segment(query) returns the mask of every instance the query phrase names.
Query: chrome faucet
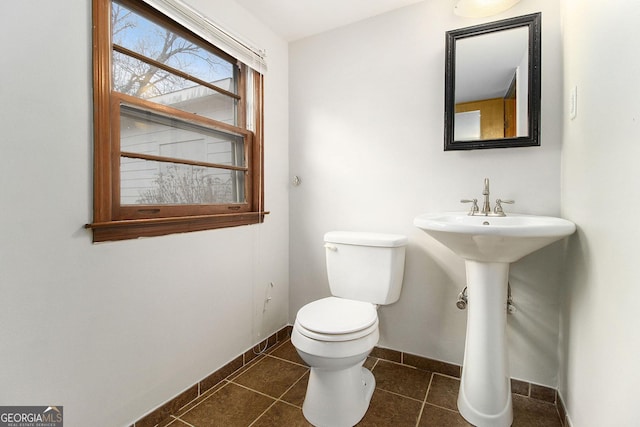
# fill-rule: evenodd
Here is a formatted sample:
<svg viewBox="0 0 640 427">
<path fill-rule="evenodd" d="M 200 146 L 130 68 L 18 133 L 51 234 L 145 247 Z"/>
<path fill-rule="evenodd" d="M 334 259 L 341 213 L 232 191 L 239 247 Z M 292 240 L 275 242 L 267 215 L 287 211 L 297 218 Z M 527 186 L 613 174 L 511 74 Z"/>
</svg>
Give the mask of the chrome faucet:
<svg viewBox="0 0 640 427">
<path fill-rule="evenodd" d="M 503 209 L 502 204 L 513 204 L 514 200 L 505 200 L 497 199 L 493 212 L 490 205 L 490 199 L 489 178 L 484 178 L 484 188 L 482 194 L 484 198 L 482 209 L 478 208 L 477 199 L 462 199 L 460 203 L 471 203 L 472 205 L 468 215 L 473 216 L 479 215 L 486 216 L 506 216 Z"/>
<path fill-rule="evenodd" d="M 491 213 L 490 199 L 489 180 L 490 179 L 486 178 L 485 177 L 484 182 L 484 188 L 482 193 L 484 197 L 484 201 L 483 206 L 480 214 L 487 215 Z"/>
</svg>

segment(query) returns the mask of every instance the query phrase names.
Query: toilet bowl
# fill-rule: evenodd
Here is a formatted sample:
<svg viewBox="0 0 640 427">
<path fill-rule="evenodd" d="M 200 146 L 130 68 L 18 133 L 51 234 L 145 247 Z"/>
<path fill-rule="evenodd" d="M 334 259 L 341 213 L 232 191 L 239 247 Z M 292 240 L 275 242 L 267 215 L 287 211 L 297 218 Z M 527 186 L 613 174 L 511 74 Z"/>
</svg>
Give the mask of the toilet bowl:
<svg viewBox="0 0 640 427">
<path fill-rule="evenodd" d="M 307 304 L 298 314 L 292 333 L 291 339 L 300 356 L 311 368 L 308 388 L 303 405 L 303 413 L 306 419 L 314 425 L 320 427 L 350 427 L 359 422 L 365 414 L 375 387 L 375 380 L 371 372 L 362 365 L 379 339 L 378 321 L 376 308 L 373 304 L 333 297 L 329 297 Z M 324 320 L 315 314 L 325 313 Z"/>
<path fill-rule="evenodd" d="M 332 296 L 311 302 L 298 311 L 292 332 L 291 340 L 299 355 L 310 367 L 310 374 L 303 407 L 303 414 L 310 423 L 317 427 L 350 427 L 358 423 L 365 415 L 375 388 L 375 377 L 363 364 L 379 339 L 378 305 L 394 303 L 399 297 L 403 276 L 405 247 L 408 240 L 405 236 L 390 234 L 343 232 L 325 233 L 328 278 Z"/>
</svg>

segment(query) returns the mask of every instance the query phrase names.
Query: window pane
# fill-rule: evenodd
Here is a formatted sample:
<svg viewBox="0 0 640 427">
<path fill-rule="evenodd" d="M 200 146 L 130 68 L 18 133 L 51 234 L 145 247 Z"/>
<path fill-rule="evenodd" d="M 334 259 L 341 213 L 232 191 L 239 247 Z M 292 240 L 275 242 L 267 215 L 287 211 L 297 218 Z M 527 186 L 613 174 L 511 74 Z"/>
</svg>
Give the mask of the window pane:
<svg viewBox="0 0 640 427">
<path fill-rule="evenodd" d="M 169 118 L 145 111 L 137 110 L 122 104 L 121 109 L 121 130 L 120 151 L 167 157 L 177 159 L 233 166 L 245 166 L 244 149 L 244 141 L 242 137 Z"/>
<path fill-rule="evenodd" d="M 244 172 L 169 163 L 127 158 L 122 157 L 121 162 L 121 205 L 128 205 L 222 204 L 245 202 L 244 191 Z"/>
<path fill-rule="evenodd" d="M 204 81 L 215 84 L 220 81 L 229 80 L 228 86 L 230 91 L 236 93 L 236 86 L 234 77 L 234 64 L 214 54 L 195 43 L 161 26 L 113 1 L 112 8 L 112 27 L 113 43 L 121 46 L 196 77 Z M 175 76 L 160 77 L 158 68 L 142 62 L 118 64 L 114 56 L 114 68 L 121 67 L 127 71 L 114 71 L 114 88 L 119 91 L 141 97 L 154 92 L 149 88 L 161 83 L 180 88 L 179 82 L 165 83 L 166 78 L 172 80 Z M 193 85 L 186 80 L 181 83 Z M 159 93 L 166 93 L 162 89 Z"/>
<path fill-rule="evenodd" d="M 158 68 L 147 81 L 138 77 L 141 70 L 149 67 L 146 63 L 118 52 L 113 51 L 113 60 L 114 90 L 129 95 L 196 114 L 236 126 L 236 114 L 237 100 L 231 97 Z M 214 84 L 222 89 L 233 91 L 231 78 L 213 82 Z"/>
</svg>

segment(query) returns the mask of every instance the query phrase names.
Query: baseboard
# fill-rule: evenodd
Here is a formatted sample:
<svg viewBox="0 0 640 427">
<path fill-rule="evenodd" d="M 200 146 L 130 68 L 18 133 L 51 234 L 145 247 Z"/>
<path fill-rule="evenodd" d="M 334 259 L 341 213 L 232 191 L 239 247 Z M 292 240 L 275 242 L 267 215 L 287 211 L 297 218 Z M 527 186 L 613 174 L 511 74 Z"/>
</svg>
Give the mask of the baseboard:
<svg viewBox="0 0 640 427">
<path fill-rule="evenodd" d="M 287 325 L 266 339 L 266 349 L 263 341 L 245 352 L 164 404 L 153 410 L 134 423 L 131 427 L 149 427 L 164 426 L 173 421 L 170 415 L 210 391 L 227 377 L 248 364 L 257 357 L 256 353 L 265 351 L 279 343 L 287 340 L 291 335 L 292 325 Z M 369 356 L 444 375 L 461 378 L 462 366 L 382 347 L 375 347 Z M 563 427 L 572 427 L 561 398 L 557 390 L 552 388 L 516 379 L 511 379 L 512 392 L 522 396 L 554 404 L 563 423 Z"/>
<path fill-rule="evenodd" d="M 287 325 L 266 339 L 266 347 L 264 347 L 265 340 L 255 345 L 250 349 L 238 356 L 222 367 L 190 387 L 167 402 L 154 409 L 134 423 L 131 427 L 149 427 L 162 426 L 166 425 L 172 421 L 170 414 L 198 399 L 204 394 L 208 392 L 230 375 L 242 368 L 258 356 L 258 352 L 264 352 L 280 342 L 285 341 L 290 337 L 292 326 Z"/>
<path fill-rule="evenodd" d="M 387 348 L 375 347 L 370 356 L 414 367 L 419 369 L 459 378 L 461 378 L 462 366 L 420 356 Z M 557 405 L 557 391 L 553 388 L 511 378 L 511 384 L 512 392 L 519 395 Z"/>
<path fill-rule="evenodd" d="M 573 424 L 566 409 L 563 398 L 559 390 L 558 392 L 558 400 L 556 404 L 556 407 L 563 427 L 573 427 Z"/>
</svg>

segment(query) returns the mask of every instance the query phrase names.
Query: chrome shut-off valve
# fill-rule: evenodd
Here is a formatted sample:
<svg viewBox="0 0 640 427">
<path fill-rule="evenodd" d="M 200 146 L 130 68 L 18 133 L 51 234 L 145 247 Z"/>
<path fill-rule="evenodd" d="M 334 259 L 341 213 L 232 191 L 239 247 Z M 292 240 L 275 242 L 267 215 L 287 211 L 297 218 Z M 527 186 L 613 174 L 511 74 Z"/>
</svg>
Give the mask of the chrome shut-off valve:
<svg viewBox="0 0 640 427">
<path fill-rule="evenodd" d="M 467 295 L 467 287 L 466 287 L 458 294 L 458 298 L 456 304 L 456 305 L 458 309 L 462 310 L 466 309 L 467 304 L 468 300 Z"/>
<path fill-rule="evenodd" d="M 469 302 L 468 300 L 467 287 L 463 287 L 465 288 L 458 294 L 458 297 L 456 303 L 457 308 L 461 310 L 465 310 Z M 511 293 L 511 287 L 509 282 L 508 285 L 508 294 L 506 304 L 507 313 L 512 314 L 516 313 L 517 309 L 513 303 L 513 299 Z"/>
</svg>

